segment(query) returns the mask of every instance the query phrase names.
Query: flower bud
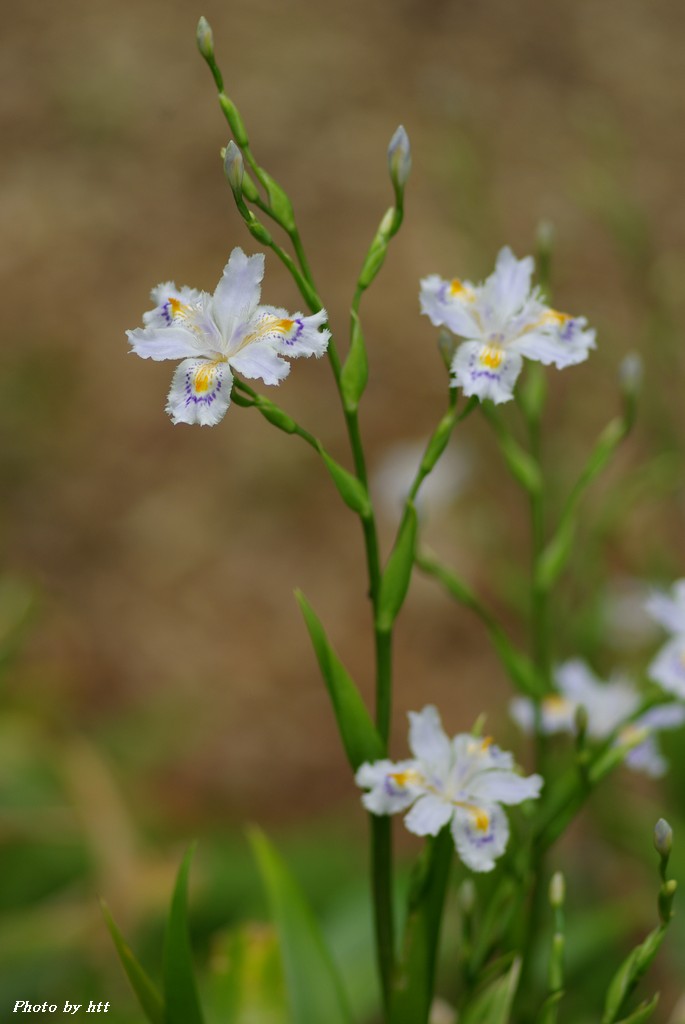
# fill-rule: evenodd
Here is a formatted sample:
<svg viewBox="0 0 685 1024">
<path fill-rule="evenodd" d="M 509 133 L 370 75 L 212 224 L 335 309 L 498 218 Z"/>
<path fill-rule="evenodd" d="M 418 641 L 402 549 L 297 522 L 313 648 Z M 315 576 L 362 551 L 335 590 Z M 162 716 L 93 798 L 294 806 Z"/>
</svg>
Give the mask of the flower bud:
<svg viewBox="0 0 685 1024">
<path fill-rule="evenodd" d="M 550 904 L 553 909 L 561 909 L 565 901 L 565 880 L 562 872 L 555 872 L 550 882 L 549 891 L 549 900 Z"/>
<path fill-rule="evenodd" d="M 574 719 L 577 739 L 579 747 L 584 745 L 589 722 L 589 717 L 587 708 L 583 704 L 579 704 L 575 710 Z"/>
<path fill-rule="evenodd" d="M 637 395 L 641 389 L 643 374 L 643 362 L 641 356 L 637 353 L 633 352 L 624 357 L 619 366 L 618 374 L 620 387 L 624 394 L 632 397 Z"/>
<path fill-rule="evenodd" d="M 662 885 L 658 895 L 658 909 L 661 922 L 665 925 L 669 923 L 673 915 L 673 904 L 677 886 L 676 880 L 672 879 L 667 881 Z"/>
<path fill-rule="evenodd" d="M 210 61 L 214 61 L 214 48 L 213 33 L 211 27 L 205 17 L 201 16 L 198 22 L 196 33 L 196 39 L 198 48 L 200 53 L 205 60 Z"/>
<path fill-rule="evenodd" d="M 411 169 L 411 150 L 408 136 L 404 128 L 401 124 L 393 135 L 388 148 L 388 164 L 391 180 L 395 189 L 399 192 L 403 191 Z"/>
<path fill-rule="evenodd" d="M 447 328 L 441 328 L 438 337 L 438 349 L 448 371 L 451 371 L 452 363 L 459 343 L 454 335 Z"/>
<path fill-rule="evenodd" d="M 476 904 L 476 890 L 472 879 L 468 878 L 463 881 L 459 889 L 459 904 L 463 913 L 469 916 L 473 911 Z"/>
<path fill-rule="evenodd" d="M 667 859 L 670 855 L 672 849 L 673 831 L 666 819 L 660 818 L 655 825 L 653 839 L 655 848 L 662 859 Z"/>
<path fill-rule="evenodd" d="M 238 199 L 242 193 L 242 185 L 244 173 L 244 166 L 242 154 L 233 140 L 231 140 L 226 147 L 224 155 L 224 172 L 234 194 Z"/>
</svg>

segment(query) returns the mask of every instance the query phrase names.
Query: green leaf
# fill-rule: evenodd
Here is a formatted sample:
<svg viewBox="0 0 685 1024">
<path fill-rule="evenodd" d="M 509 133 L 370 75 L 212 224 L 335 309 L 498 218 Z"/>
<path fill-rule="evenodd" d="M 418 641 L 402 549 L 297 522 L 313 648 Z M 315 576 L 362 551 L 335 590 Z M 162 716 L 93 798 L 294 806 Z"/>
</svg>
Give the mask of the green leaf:
<svg viewBox="0 0 685 1024">
<path fill-rule="evenodd" d="M 402 955 L 399 962 L 393 986 L 390 1018 L 391 1024 L 426 1024 L 433 999 L 436 953 L 446 892 L 454 845 L 449 828 L 444 828 L 437 837 L 428 840 L 422 856 L 416 866 L 410 887 L 409 902 Z"/>
<path fill-rule="evenodd" d="M 121 962 L 142 1010 L 150 1024 L 165 1024 L 164 1009 L 162 999 L 154 984 L 136 958 L 117 927 L 106 904 L 101 900 L 101 907 L 107 927 L 111 935 Z"/>
<path fill-rule="evenodd" d="M 538 1020 L 538 1024 L 557 1024 L 559 1005 L 566 993 L 562 990 L 557 990 L 549 995 L 543 1003 Z"/>
<path fill-rule="evenodd" d="M 449 443 L 457 418 L 455 409 L 450 409 L 441 419 L 431 437 L 421 462 L 421 471 L 423 475 L 428 475 L 433 469 Z"/>
<path fill-rule="evenodd" d="M 200 1006 L 192 959 L 187 916 L 187 898 L 188 878 L 194 847 L 193 845 L 186 854 L 179 870 L 171 904 L 164 945 L 163 974 L 165 1010 L 164 1024 L 203 1024 L 203 1014 Z"/>
<path fill-rule="evenodd" d="M 618 1022 L 618 1024 L 643 1024 L 650 1019 L 654 1012 L 659 1001 L 659 993 L 656 993 L 654 997 L 648 1002 L 644 1001 L 631 1015 Z"/>
<path fill-rule="evenodd" d="M 602 1024 L 614 1024 L 622 1010 L 626 1001 L 654 959 L 667 931 L 666 925 L 662 925 L 648 934 L 644 941 L 633 950 L 623 962 L 611 981 L 607 994 Z"/>
<path fill-rule="evenodd" d="M 363 518 L 368 518 L 371 513 L 371 506 L 368 494 L 366 489 L 359 479 L 341 466 L 324 450 L 320 449 L 321 455 L 328 469 L 334 483 L 345 504 Z"/>
<path fill-rule="evenodd" d="M 323 626 L 302 592 L 296 589 L 295 595 L 303 615 L 331 701 L 342 741 L 350 764 L 354 771 L 364 762 L 378 760 L 385 755 L 384 746 L 368 712 L 365 704 L 354 682 L 340 661 L 330 644 Z"/>
<path fill-rule="evenodd" d="M 219 102 L 225 117 L 230 127 L 238 146 L 242 149 L 249 145 L 249 140 L 245 126 L 241 116 L 237 108 L 231 99 L 225 93 L 219 92 Z"/>
<path fill-rule="evenodd" d="M 340 381 L 343 399 L 347 411 L 353 411 L 357 409 L 361 397 L 366 387 L 368 376 L 368 363 L 365 343 L 358 315 L 354 309 L 351 311 L 352 325 L 350 347 L 342 369 Z"/>
<path fill-rule="evenodd" d="M 475 998 L 460 1017 L 460 1024 L 508 1024 L 512 1005 L 518 984 L 521 970 L 521 961 L 518 957 L 513 963 L 507 974 L 497 979 Z"/>
<path fill-rule="evenodd" d="M 288 232 L 295 231 L 295 218 L 291 201 L 284 189 L 261 167 L 259 173 L 259 178 L 267 190 L 270 207 L 277 221 Z"/>
<path fill-rule="evenodd" d="M 290 1024 L 278 938 L 274 926 L 246 923 L 222 935 L 212 948 L 212 970 L 209 985 L 211 996 L 211 1022 L 215 1024 Z"/>
<path fill-rule="evenodd" d="M 382 575 L 378 604 L 377 625 L 380 631 L 389 632 L 402 606 L 409 586 L 415 555 L 417 531 L 417 517 L 415 507 L 410 502 L 406 507 L 405 513 L 399 528 L 395 544 Z"/>
<path fill-rule="evenodd" d="M 267 892 L 272 913 L 278 930 L 286 984 L 291 1010 L 292 1020 L 298 1024 L 351 1024 L 352 1018 L 340 979 L 317 923 L 301 891 L 278 853 L 259 829 L 250 829 L 249 836 Z"/>
<path fill-rule="evenodd" d="M 289 434 L 294 434 L 297 430 L 297 423 L 281 409 L 269 400 L 259 395 L 255 403 L 257 408 L 267 421 L 271 423 L 279 429 Z"/>
<path fill-rule="evenodd" d="M 541 590 L 546 592 L 550 589 L 565 567 L 572 553 L 575 534 L 575 523 L 573 518 L 569 517 L 562 520 L 555 534 L 543 550 L 536 568 L 536 586 Z"/>
<path fill-rule="evenodd" d="M 524 449 L 519 444 L 510 434 L 504 432 L 498 435 L 501 450 L 510 472 L 529 494 L 539 494 L 542 488 L 542 479 L 539 467 L 534 458 Z"/>
</svg>

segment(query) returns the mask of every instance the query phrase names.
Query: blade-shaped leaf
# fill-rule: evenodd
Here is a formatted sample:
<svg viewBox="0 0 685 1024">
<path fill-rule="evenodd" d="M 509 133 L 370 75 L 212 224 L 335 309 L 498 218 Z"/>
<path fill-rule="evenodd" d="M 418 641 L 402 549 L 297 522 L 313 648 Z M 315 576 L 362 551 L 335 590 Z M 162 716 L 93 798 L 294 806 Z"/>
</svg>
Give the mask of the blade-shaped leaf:
<svg viewBox="0 0 685 1024">
<path fill-rule="evenodd" d="M 356 410 L 367 383 L 368 377 L 368 363 L 365 343 L 358 315 L 354 309 L 351 312 L 352 325 L 350 347 L 341 374 L 340 382 L 346 410 L 351 411 Z"/>
<path fill-rule="evenodd" d="M 619 1024 L 643 1024 L 651 1018 L 659 1002 L 659 993 L 656 993 L 650 1002 L 644 1002 L 631 1014 L 617 1023 Z"/>
<path fill-rule="evenodd" d="M 519 957 L 513 963 L 507 974 L 494 981 L 488 988 L 481 992 L 460 1017 L 460 1024 L 508 1024 L 513 1001 L 518 985 L 521 969 L 521 961 Z"/>
<path fill-rule="evenodd" d="M 272 913 L 279 935 L 286 984 L 293 1022 L 304 1024 L 351 1024 L 351 1015 L 341 982 L 318 925 L 300 889 L 281 858 L 264 834 L 259 829 L 251 829 L 249 836 L 268 895 Z"/>
<path fill-rule="evenodd" d="M 611 981 L 607 994 L 604 1014 L 602 1018 L 602 1024 L 612 1024 L 616 1021 L 626 1002 L 641 978 L 645 973 L 654 959 L 663 941 L 668 927 L 662 924 L 649 933 L 643 942 L 632 950 L 623 962 Z"/>
<path fill-rule="evenodd" d="M 409 586 L 415 555 L 417 528 L 417 514 L 413 504 L 408 503 L 398 532 L 396 541 L 382 576 L 378 605 L 377 626 L 382 632 L 390 630 L 402 606 Z"/>
<path fill-rule="evenodd" d="M 392 1024 L 423 1024 L 427 1021 L 433 996 L 436 952 L 449 873 L 453 852 L 453 840 L 449 829 L 445 828 L 437 837 L 428 840 L 422 857 L 416 866 L 409 893 L 409 905 L 404 937 L 404 947 L 395 978 L 390 1017 Z"/>
<path fill-rule="evenodd" d="M 163 972 L 165 1010 L 164 1024 L 204 1024 L 194 972 L 188 927 L 187 902 L 188 876 L 195 846 L 188 850 L 179 870 L 171 904 L 164 945 Z"/>
<path fill-rule="evenodd" d="M 208 986 L 208 1020 L 214 1024 L 290 1024 L 278 938 L 274 927 L 247 923 L 222 935 L 212 948 L 212 971 Z"/>
<path fill-rule="evenodd" d="M 364 762 L 378 760 L 384 756 L 384 747 L 358 689 L 330 645 L 323 626 L 301 591 L 297 590 L 295 595 L 301 609 L 332 704 L 341 737 L 349 761 L 354 771 Z"/>
<path fill-rule="evenodd" d="M 143 1012 L 150 1024 L 164 1024 L 164 1006 L 160 995 L 154 984 L 136 958 L 116 925 L 106 904 L 101 900 L 101 908 L 121 962 Z"/>
<path fill-rule="evenodd" d="M 355 476 L 339 464 L 326 452 L 320 447 L 320 453 L 335 485 L 341 497 L 346 504 L 361 517 L 365 519 L 371 515 L 371 505 L 367 490 L 363 483 Z"/>
</svg>

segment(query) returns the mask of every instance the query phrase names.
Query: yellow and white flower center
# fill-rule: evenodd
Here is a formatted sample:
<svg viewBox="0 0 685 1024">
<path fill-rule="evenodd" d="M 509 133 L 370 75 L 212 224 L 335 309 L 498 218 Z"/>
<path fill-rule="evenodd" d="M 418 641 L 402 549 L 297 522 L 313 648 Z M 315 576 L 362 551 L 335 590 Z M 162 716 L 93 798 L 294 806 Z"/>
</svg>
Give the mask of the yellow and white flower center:
<svg viewBox="0 0 685 1024">
<path fill-rule="evenodd" d="M 463 301 L 473 302 L 475 299 L 475 293 L 468 285 L 464 285 L 460 280 L 455 278 L 450 282 L 449 293 L 451 297 L 458 297 Z"/>
<path fill-rule="evenodd" d="M 479 354 L 479 360 L 482 365 L 494 370 L 499 368 L 502 362 L 504 355 L 504 351 L 500 345 L 491 343 L 483 347 Z"/>
</svg>

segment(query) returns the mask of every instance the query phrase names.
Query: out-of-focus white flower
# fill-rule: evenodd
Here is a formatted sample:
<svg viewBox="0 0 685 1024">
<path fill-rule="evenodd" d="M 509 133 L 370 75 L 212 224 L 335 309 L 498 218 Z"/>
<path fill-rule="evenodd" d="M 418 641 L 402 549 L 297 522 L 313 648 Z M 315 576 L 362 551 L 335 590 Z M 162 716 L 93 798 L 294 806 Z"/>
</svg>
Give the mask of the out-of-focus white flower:
<svg viewBox="0 0 685 1024">
<path fill-rule="evenodd" d="M 651 663 L 648 669 L 649 676 L 669 692 L 680 698 L 685 700 L 685 580 L 680 580 L 672 585 L 670 595 L 663 591 L 653 591 L 646 603 L 646 609 L 659 624 L 672 636 L 661 649 Z"/>
<path fill-rule="evenodd" d="M 605 640 L 616 650 L 630 652 L 636 651 L 650 644 L 657 636 L 657 627 L 647 610 L 646 605 L 649 590 L 643 581 L 626 577 L 622 577 L 612 581 L 607 590 L 603 610 L 603 624 Z"/>
<path fill-rule="evenodd" d="M 389 520 L 395 521 L 400 514 L 425 451 L 425 441 L 403 441 L 387 448 L 371 479 L 371 489 L 380 509 Z M 419 514 L 428 517 L 449 505 L 462 491 L 471 473 L 472 461 L 469 451 L 451 445 L 443 454 L 435 467 L 422 483 L 416 501 L 416 507 Z"/>
<path fill-rule="evenodd" d="M 680 635 L 685 636 L 685 578 L 673 583 L 670 594 L 662 590 L 653 590 L 646 602 L 646 608 L 650 615 L 658 622 L 672 635 Z"/>
<path fill-rule="evenodd" d="M 587 735 L 592 740 L 601 741 L 617 731 L 616 744 L 620 746 L 629 742 L 640 734 L 645 736 L 626 756 L 626 765 L 655 778 L 664 774 L 668 766 L 659 751 L 654 734 L 660 731 L 680 727 L 685 721 L 685 706 L 675 702 L 663 704 L 650 709 L 633 721 L 628 721 L 639 709 L 642 700 L 639 690 L 628 680 L 615 674 L 609 682 L 601 682 L 581 660 L 572 660 L 559 666 L 555 673 L 555 681 L 559 692 L 545 697 L 541 703 L 541 726 L 543 733 L 575 733 L 577 708 L 584 707 L 587 713 Z M 535 725 L 535 711 L 533 702 L 526 698 L 515 698 L 510 705 L 511 716 L 525 732 L 531 733 Z"/>
<path fill-rule="evenodd" d="M 435 326 L 445 326 L 464 340 L 457 350 L 451 366 L 455 386 L 460 386 L 466 395 L 501 403 L 513 398 L 513 387 L 523 366 L 523 357 L 562 368 L 586 360 L 590 349 L 595 348 L 595 331 L 587 328 L 585 318 L 560 313 L 543 304 L 539 290 L 530 286 L 534 263 L 530 256 L 519 261 L 506 246 L 499 253 L 494 272 L 480 286 L 454 279 L 450 281 L 433 274 L 422 280 L 420 296 L 421 308 Z"/>
<path fill-rule="evenodd" d="M 331 332 L 321 328 L 327 318 L 325 310 L 309 316 L 259 304 L 264 265 L 263 253 L 248 257 L 237 247 L 231 255 L 213 295 L 186 287 L 179 289 L 171 282 L 159 285 L 150 293 L 156 307 L 143 315 L 144 328 L 126 332 L 135 354 L 156 360 L 182 359 L 173 377 L 166 408 L 174 423 L 213 425 L 221 420 L 229 406 L 233 379 L 231 368 L 248 378 L 260 378 L 267 384 L 276 385 L 289 374 L 290 366 L 283 357 L 322 356 L 327 346 Z"/>
<path fill-rule="evenodd" d="M 428 706 L 418 713 L 410 712 L 409 746 L 415 759 L 394 763 L 388 760 L 361 765 L 356 776 L 357 785 L 369 791 L 361 798 L 364 805 L 372 814 L 385 815 L 410 809 L 404 820 L 409 831 L 418 835 L 436 835 L 449 823 L 457 851 L 463 862 L 474 871 L 485 872 L 494 869 L 496 859 L 505 851 L 509 835 L 508 821 L 501 805 L 514 805 L 538 797 L 544 780 L 538 775 L 523 777 L 515 771 L 513 757 L 492 744 L 491 740 L 463 733 L 450 740 L 442 729 L 440 717 L 435 707 Z"/>
</svg>

